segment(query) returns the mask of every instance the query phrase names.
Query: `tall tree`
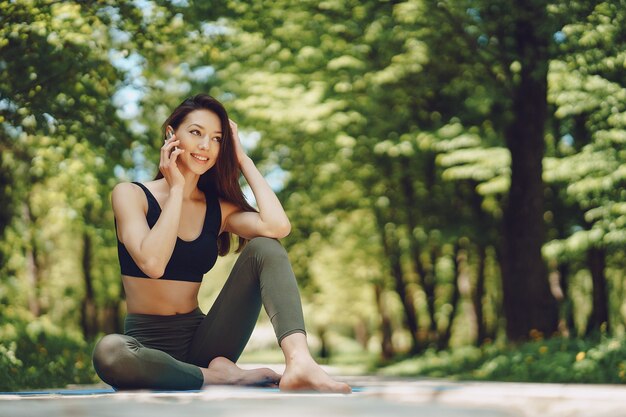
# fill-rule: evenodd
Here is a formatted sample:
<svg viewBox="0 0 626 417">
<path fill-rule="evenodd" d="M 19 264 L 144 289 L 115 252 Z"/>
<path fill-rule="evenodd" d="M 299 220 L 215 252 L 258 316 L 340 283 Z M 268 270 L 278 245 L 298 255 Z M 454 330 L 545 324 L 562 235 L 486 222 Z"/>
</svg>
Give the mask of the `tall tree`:
<svg viewBox="0 0 626 417">
<path fill-rule="evenodd" d="M 556 301 L 551 294 L 547 278 L 547 269 L 540 250 L 545 242 L 544 207 L 543 161 L 545 147 L 544 138 L 547 116 L 547 79 L 550 56 L 549 44 L 555 29 L 547 9 L 548 1 L 533 1 L 525 3 L 511 2 L 510 16 L 514 16 L 511 22 L 513 61 L 511 65 L 517 73 L 513 78 L 511 87 L 511 116 L 505 127 L 506 144 L 511 153 L 511 182 L 503 218 L 503 255 L 502 259 L 504 307 L 507 321 L 507 334 L 511 340 L 523 340 L 529 337 L 531 331 L 536 330 L 548 336 L 556 332 L 558 318 Z"/>
</svg>

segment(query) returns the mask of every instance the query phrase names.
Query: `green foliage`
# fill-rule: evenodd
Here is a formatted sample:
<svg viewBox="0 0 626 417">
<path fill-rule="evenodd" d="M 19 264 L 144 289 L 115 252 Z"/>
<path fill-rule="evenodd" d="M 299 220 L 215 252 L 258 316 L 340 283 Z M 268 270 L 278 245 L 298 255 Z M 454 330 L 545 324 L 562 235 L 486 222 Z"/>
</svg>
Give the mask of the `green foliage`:
<svg viewBox="0 0 626 417">
<path fill-rule="evenodd" d="M 480 347 L 464 347 L 449 351 L 439 352 L 429 351 L 418 357 L 404 360 L 382 368 L 379 373 L 386 375 L 418 376 L 423 377 L 450 378 L 465 380 L 485 380 L 514 382 L 579 383 L 626 383 L 626 337 L 604 338 L 599 341 L 591 339 L 585 340 L 577 339 L 555 338 L 548 340 L 537 340 L 520 345 L 506 347 L 491 345 Z"/>
<path fill-rule="evenodd" d="M 361 339 L 358 345 L 377 353 L 386 322 L 395 349 L 402 354 L 410 343 L 401 302 L 413 301 L 418 328 L 415 336 L 426 345 L 456 319 L 451 345 L 474 343 L 478 307 L 495 338 L 502 323 L 500 223 L 511 181 L 511 152 L 505 148 L 505 128 L 514 117 L 511 91 L 519 84 L 524 68 L 512 29 L 521 4 L 508 0 L 409 0 L 398 2 L 354 1 L 126 1 L 0 1 L 0 323 L 0 368 L 8 389 L 90 381 L 88 342 L 74 332 L 81 328 L 89 340 L 86 311 L 94 311 L 93 326 L 105 326 L 118 319 L 121 292 L 109 192 L 118 180 L 143 179 L 154 174 L 161 140 L 160 126 L 170 109 L 188 95 L 205 90 L 223 100 L 243 134 L 259 139 L 250 152 L 263 172 L 285 179 L 276 187 L 294 228 L 285 242 L 303 292 L 308 323 L 316 331 Z M 548 95 L 549 113 L 543 166 L 548 206 L 544 218 L 549 230 L 544 255 L 562 274 L 566 301 L 575 307 L 573 334 L 580 334 L 592 310 L 592 283 L 585 255 L 591 247 L 606 250 L 605 278 L 609 285 L 612 331 L 623 329 L 626 155 L 625 0 L 547 2 L 540 29 L 549 50 Z M 422 375 L 537 380 L 622 382 L 621 339 L 609 339 L 600 343 L 559 339 L 515 348 L 465 348 L 447 353 L 427 352 L 413 371 Z M 130 92 L 139 96 L 137 112 L 128 111 L 120 97 Z M 218 289 L 217 280 L 203 287 L 202 301 L 207 303 Z M 453 248 L 465 241 L 465 264 L 457 265 Z M 458 285 L 464 287 L 453 317 L 452 294 Z M 482 269 L 486 291 L 473 301 Z M 406 284 L 403 301 L 393 274 Z"/>
<path fill-rule="evenodd" d="M 4 262 L 0 263 L 0 280 L 8 291 L 2 295 L 4 300 L 29 298 L 31 310 L 50 311 L 54 320 L 72 322 L 81 303 L 81 279 L 86 272 L 81 270 L 82 235 L 91 234 L 99 245 L 95 246 L 95 256 L 84 265 L 112 264 L 107 246 L 112 245 L 110 227 L 112 219 L 107 196 L 114 181 L 113 170 L 116 165 L 125 164 L 123 154 L 131 139 L 124 121 L 119 118 L 112 100 L 124 75 L 110 59 L 110 51 L 117 46 L 109 26 L 111 17 L 105 4 L 97 5 L 91 2 L 1 1 L 3 19 L 0 52 L 1 69 L 0 106 L 0 145 L 2 152 L 0 171 L 11 179 L 10 184 L 2 189 L 2 210 L 11 210 L 10 219 L 0 225 Z M 98 280 L 117 278 L 107 266 L 96 271 Z"/>
<path fill-rule="evenodd" d="M 48 316 L 34 317 L 30 314 L 11 307 L 4 307 L 0 312 L 0 391 L 8 391 L 40 388 L 63 387 L 69 384 L 87 384 L 96 382 L 97 378 L 91 364 L 91 347 L 83 338 L 79 332 L 56 325 Z"/>
<path fill-rule="evenodd" d="M 590 13 L 584 18 L 566 25 L 562 30 L 564 41 L 559 45 L 562 55 L 551 63 L 549 78 L 549 99 L 556 106 L 555 116 L 560 127 L 554 157 L 546 160 L 546 180 L 562 189 L 564 201 L 582 211 L 582 221 L 571 232 L 548 243 L 544 249 L 545 257 L 568 262 L 590 248 L 622 249 L 626 240 L 624 230 L 626 215 L 624 210 L 626 175 L 624 164 L 626 157 L 624 134 L 626 127 L 626 114 L 623 66 L 625 58 L 623 50 L 624 23 L 626 18 L 621 7 L 625 3 L 619 2 L 598 2 Z"/>
</svg>

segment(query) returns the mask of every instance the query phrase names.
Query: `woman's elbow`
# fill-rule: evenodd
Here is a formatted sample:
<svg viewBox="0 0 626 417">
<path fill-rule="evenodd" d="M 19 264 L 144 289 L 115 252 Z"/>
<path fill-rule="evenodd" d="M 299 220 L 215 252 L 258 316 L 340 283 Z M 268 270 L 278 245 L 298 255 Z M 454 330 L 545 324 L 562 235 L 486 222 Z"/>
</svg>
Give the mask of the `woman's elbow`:
<svg viewBox="0 0 626 417">
<path fill-rule="evenodd" d="M 276 229 L 273 237 L 279 239 L 283 238 L 289 235 L 291 231 L 291 225 L 289 221 L 288 221 L 276 227 Z"/>
<path fill-rule="evenodd" d="M 291 223 L 287 220 L 286 222 L 266 224 L 261 228 L 257 229 L 256 236 L 262 236 L 270 238 L 279 239 L 283 238 L 289 235 L 291 228 Z"/>
<path fill-rule="evenodd" d="M 140 265 L 140 269 L 150 278 L 155 279 L 161 278 L 165 271 L 165 266 L 155 258 L 154 259 L 150 259 Z"/>
</svg>

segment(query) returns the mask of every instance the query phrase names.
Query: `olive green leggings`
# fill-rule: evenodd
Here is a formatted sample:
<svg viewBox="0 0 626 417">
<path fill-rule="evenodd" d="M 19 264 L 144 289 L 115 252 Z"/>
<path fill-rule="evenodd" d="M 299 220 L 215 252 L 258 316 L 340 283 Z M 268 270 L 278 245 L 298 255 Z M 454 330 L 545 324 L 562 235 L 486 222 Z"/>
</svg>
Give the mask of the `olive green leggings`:
<svg viewBox="0 0 626 417">
<path fill-rule="evenodd" d="M 138 314 L 128 314 L 125 321 L 125 335 L 110 334 L 103 337 L 94 348 L 93 357 L 94 368 L 103 381 L 118 389 L 191 390 L 200 388 L 204 381 L 199 367 L 206 368 L 212 359 L 223 356 L 236 363 L 249 339 L 263 304 L 273 326 L 279 345 L 284 337 L 297 332 L 305 333 L 301 303 L 296 281 L 285 250 L 277 240 L 263 237 L 252 239 L 240 254 L 229 277 L 215 302 L 206 316 L 198 309 L 188 313 L 169 316 Z"/>
</svg>

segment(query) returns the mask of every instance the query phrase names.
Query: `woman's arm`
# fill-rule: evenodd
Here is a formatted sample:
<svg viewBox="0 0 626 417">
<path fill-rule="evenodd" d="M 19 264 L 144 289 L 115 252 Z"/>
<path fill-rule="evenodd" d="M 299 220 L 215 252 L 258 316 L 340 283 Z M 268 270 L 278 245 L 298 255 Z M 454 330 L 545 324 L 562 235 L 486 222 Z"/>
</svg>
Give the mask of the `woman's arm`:
<svg viewBox="0 0 626 417">
<path fill-rule="evenodd" d="M 276 238 L 281 238 L 287 236 L 291 229 L 290 222 L 279 200 L 252 160 L 245 153 L 240 143 L 236 124 L 231 121 L 231 126 L 236 153 L 240 168 L 255 197 L 260 212 L 247 212 L 236 210 L 228 203 L 229 208 L 225 222 L 224 230 L 249 239 L 254 237 L 261 236 Z"/>
<path fill-rule="evenodd" d="M 143 272 L 151 278 L 161 278 L 175 246 L 182 204 L 183 189 L 178 187 L 170 189 L 170 194 L 154 227 L 150 229 L 147 223 L 143 206 L 145 197 L 143 192 L 130 183 L 119 183 L 113 190 L 111 199 L 117 225 L 118 239 L 122 242 L 137 265 Z"/>
<path fill-rule="evenodd" d="M 176 166 L 176 158 L 184 151 L 180 149 L 170 150 L 180 143 L 173 138 L 167 141 L 161 150 L 161 158 L 160 169 L 169 185 L 169 196 L 155 225 L 150 229 L 147 223 L 143 206 L 144 198 L 143 193 L 130 183 L 122 183 L 114 187 L 111 198 L 117 225 L 118 239 L 122 242 L 137 265 L 143 272 L 151 278 L 160 278 L 163 274 L 166 266 L 170 259 L 176 243 L 178 230 L 182 207 L 184 182 L 184 178 Z"/>
</svg>

